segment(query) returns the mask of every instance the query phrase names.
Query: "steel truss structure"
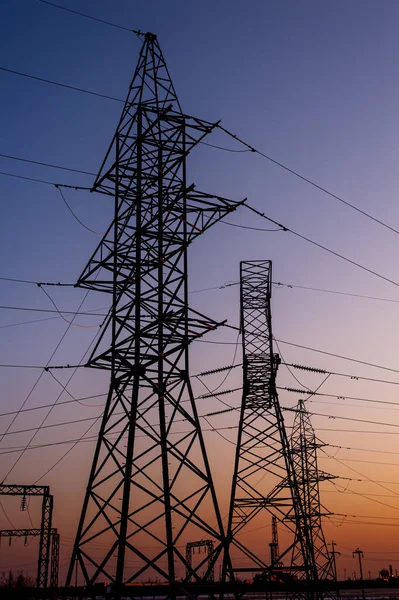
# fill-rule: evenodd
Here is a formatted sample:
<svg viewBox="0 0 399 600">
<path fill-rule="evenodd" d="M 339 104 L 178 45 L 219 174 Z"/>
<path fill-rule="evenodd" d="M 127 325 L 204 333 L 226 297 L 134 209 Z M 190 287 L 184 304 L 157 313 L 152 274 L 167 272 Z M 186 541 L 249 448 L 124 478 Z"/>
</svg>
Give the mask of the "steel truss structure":
<svg viewBox="0 0 399 600">
<path fill-rule="evenodd" d="M 197 567 L 190 566 L 180 548 L 190 539 L 206 536 L 216 541 L 210 559 L 210 570 L 227 545 L 189 375 L 188 351 L 190 344 L 220 324 L 188 307 L 188 245 L 242 203 L 201 192 L 187 183 L 186 160 L 189 152 L 217 125 L 183 114 L 156 36 L 149 33 L 145 37 L 138 63 L 115 135 L 92 189 L 114 198 L 114 219 L 78 280 L 77 286 L 111 294 L 112 307 L 87 366 L 110 371 L 110 386 L 83 505 L 67 579 L 70 584 L 76 560 L 79 568 L 80 582 L 89 585 L 104 577 L 117 590 L 124 584 L 156 577 L 167 582 L 201 580 Z"/>
<path fill-rule="evenodd" d="M 324 445 L 317 440 L 304 400 L 300 399 L 297 406 L 290 441 L 293 460 L 300 496 L 304 510 L 299 521 L 300 528 L 298 533 L 297 540 L 292 552 L 291 565 L 295 567 L 301 555 L 298 539 L 305 531 L 309 532 L 314 554 L 319 579 L 325 579 L 336 580 L 333 556 L 328 549 L 322 526 L 322 517 L 331 514 L 328 510 L 323 507 L 320 500 L 320 492 L 319 485 L 321 481 L 330 480 L 334 477 L 319 470 L 317 458 L 317 449 Z"/>
<path fill-rule="evenodd" d="M 59 562 L 59 555 L 60 537 L 57 530 L 53 528 L 50 530 L 51 546 L 50 575 L 50 588 L 58 588 Z M 41 536 L 42 530 L 40 529 L 16 529 L 6 530 L 0 530 L 0 541 L 2 537 L 9 538 L 15 537 L 24 538 Z M 47 587 L 47 585 L 43 587 Z"/>
<path fill-rule="evenodd" d="M 300 571 L 307 580 L 317 580 L 318 575 L 316 567 L 311 539 L 307 531 L 301 530 L 301 536 L 297 535 L 303 518 L 304 508 L 288 438 L 276 388 L 276 376 L 279 359 L 273 352 L 271 314 L 272 267 L 270 261 L 253 261 L 240 263 L 241 323 L 243 355 L 243 392 L 234 469 L 227 534 L 230 545 L 231 570 L 225 560 L 223 577 L 234 579 L 237 572 L 258 571 L 267 579 L 271 573 L 271 567 L 266 556 L 264 543 L 259 543 L 260 551 L 256 552 L 248 547 L 240 537 L 251 523 L 251 530 L 256 529 L 256 524 L 264 526 L 265 511 L 275 517 L 278 523 L 283 525 L 284 547 L 279 556 L 273 555 L 274 564 L 286 562 L 293 548 L 298 545 L 298 559 L 295 565 L 295 571 Z M 284 570 L 291 570 L 288 564 Z"/>
<path fill-rule="evenodd" d="M 13 496 L 22 496 L 22 500 L 29 496 L 43 496 L 41 526 L 37 531 L 40 537 L 39 542 L 39 555 L 38 560 L 37 583 L 38 588 L 47 588 L 50 557 L 50 546 L 52 526 L 53 497 L 48 486 L 24 485 L 0 485 L 0 495 Z"/>
<path fill-rule="evenodd" d="M 211 559 L 212 555 L 213 557 L 214 544 L 213 540 L 201 540 L 194 542 L 188 542 L 186 545 L 186 561 L 189 566 L 186 572 L 186 577 L 187 581 L 190 581 L 190 572 L 192 569 L 192 557 L 195 552 L 195 549 L 197 549 L 200 554 L 203 548 L 206 555 L 204 559 L 200 564 L 198 569 L 207 563 L 207 569 L 203 579 L 205 581 L 214 582 L 214 563 Z"/>
<path fill-rule="evenodd" d="M 269 544 L 270 552 L 270 564 L 271 570 L 282 567 L 283 563 L 279 561 L 280 553 L 279 547 L 278 536 L 277 519 L 274 514 L 272 517 L 272 540 Z"/>
</svg>

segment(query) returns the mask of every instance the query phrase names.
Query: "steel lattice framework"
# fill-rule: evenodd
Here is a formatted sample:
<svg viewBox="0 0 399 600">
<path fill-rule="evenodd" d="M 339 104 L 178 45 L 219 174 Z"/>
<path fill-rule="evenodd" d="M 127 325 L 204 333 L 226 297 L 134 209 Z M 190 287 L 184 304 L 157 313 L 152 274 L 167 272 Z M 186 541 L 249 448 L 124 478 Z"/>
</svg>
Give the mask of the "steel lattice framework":
<svg viewBox="0 0 399 600">
<path fill-rule="evenodd" d="M 60 538 L 57 529 L 50 529 L 51 543 L 50 577 L 50 588 L 58 588 L 59 562 L 59 554 Z M 9 530 L 3 529 L 0 532 L 0 539 L 3 537 L 9 538 L 14 537 L 20 538 L 35 537 L 40 537 L 42 534 L 42 529 L 13 529 Z M 47 587 L 47 584 L 43 587 Z"/>
<path fill-rule="evenodd" d="M 235 572 L 258 570 L 266 575 L 272 571 L 265 553 L 260 555 L 245 545 L 240 536 L 251 522 L 251 530 L 256 528 L 254 524 L 264 525 L 265 511 L 276 517 L 277 521 L 284 525 L 286 544 L 280 555 L 273 557 L 274 563 L 282 563 L 299 539 L 298 554 L 295 569 L 301 571 L 308 580 L 316 580 L 317 576 L 311 540 L 306 531 L 297 537 L 304 509 L 299 489 L 283 416 L 276 389 L 276 375 L 279 359 L 273 352 L 271 318 L 272 267 L 270 261 L 241 262 L 240 280 L 241 302 L 241 322 L 243 353 L 243 393 L 238 434 L 227 535 L 232 545 L 230 555 L 233 566 L 230 573 L 226 562 L 224 566 L 225 576 L 234 577 Z M 247 566 L 236 567 L 239 560 Z"/>
<path fill-rule="evenodd" d="M 322 517 L 331 514 L 328 510 L 323 507 L 320 500 L 320 492 L 319 485 L 321 481 L 334 479 L 333 477 L 319 470 L 317 458 L 317 449 L 324 445 L 317 440 L 304 400 L 300 399 L 297 406 L 290 442 L 292 455 L 300 494 L 304 511 L 299 522 L 300 526 L 297 537 L 297 542 L 293 548 L 291 565 L 295 566 L 301 558 L 301 552 L 299 542 L 299 538 L 304 535 L 305 531 L 309 532 L 314 554 L 319 579 L 327 579 L 336 580 L 332 554 L 329 552 L 322 528 Z M 334 593 L 329 593 L 329 597 L 334 597 Z"/>
<path fill-rule="evenodd" d="M 198 569 L 206 564 L 207 564 L 207 568 L 205 574 L 203 578 L 204 581 L 213 582 L 214 580 L 214 563 L 212 560 L 213 552 L 214 548 L 214 544 L 213 540 L 202 540 L 194 542 L 188 542 L 186 545 L 186 561 L 189 566 L 187 570 L 186 576 L 188 581 L 190 580 L 190 572 L 192 569 L 192 557 L 195 552 L 196 548 L 200 554 L 202 547 L 206 555 L 204 559 L 200 561 L 200 565 L 197 567 Z"/>
<path fill-rule="evenodd" d="M 39 536 L 39 552 L 38 563 L 37 580 L 36 584 L 38 588 L 47 588 L 50 557 L 50 546 L 52 527 L 53 497 L 50 493 L 50 489 L 48 486 L 26 485 L 19 485 L 5 484 L 0 486 L 0 495 L 15 496 L 22 496 L 23 499 L 27 496 L 38 496 L 43 498 L 42 503 L 42 510 L 41 525 L 40 529 L 35 530 Z"/>
<path fill-rule="evenodd" d="M 92 190 L 114 197 L 114 219 L 77 282 L 78 286 L 111 294 L 112 308 L 87 366 L 110 370 L 110 387 L 88 483 L 67 580 L 71 582 L 76 559 L 85 585 L 104 577 L 116 587 L 155 576 L 166 582 L 200 580 L 198 569 L 190 566 L 180 548 L 190 539 L 206 536 L 215 540 L 210 562 L 211 568 L 226 545 L 221 518 L 189 377 L 188 345 L 220 324 L 188 308 L 188 279 L 187 248 L 194 240 L 241 203 L 197 191 L 186 179 L 186 160 L 189 153 L 216 125 L 182 113 L 163 55 L 155 35 L 146 34 L 136 69 L 115 135 Z"/>
</svg>

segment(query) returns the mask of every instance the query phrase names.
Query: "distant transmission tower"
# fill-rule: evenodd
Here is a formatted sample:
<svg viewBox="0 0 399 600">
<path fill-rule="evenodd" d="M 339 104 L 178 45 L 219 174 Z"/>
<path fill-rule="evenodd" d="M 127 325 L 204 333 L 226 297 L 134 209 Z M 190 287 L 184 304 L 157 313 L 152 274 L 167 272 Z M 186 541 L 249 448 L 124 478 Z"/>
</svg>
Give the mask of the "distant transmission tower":
<svg viewBox="0 0 399 600">
<path fill-rule="evenodd" d="M 269 545 L 270 549 L 270 563 L 271 569 L 279 568 L 283 566 L 283 563 L 279 559 L 280 555 L 278 537 L 277 519 L 274 514 L 272 517 L 272 540 Z"/>
<path fill-rule="evenodd" d="M 304 511 L 300 519 L 297 540 L 293 550 L 291 563 L 293 567 L 301 561 L 301 547 L 299 539 L 305 532 L 309 533 L 314 552 L 315 561 L 319 579 L 336 580 L 333 557 L 328 549 L 322 526 L 322 516 L 332 514 L 321 505 L 319 485 L 321 481 L 334 479 L 334 477 L 319 470 L 317 458 L 317 449 L 323 445 L 317 439 L 304 401 L 300 399 L 297 406 L 291 436 L 291 449 L 298 487 Z M 335 595 L 329 592 L 328 597 Z"/>
<path fill-rule="evenodd" d="M 114 219 L 77 282 L 78 287 L 110 293 L 113 305 L 87 366 L 110 370 L 110 386 L 83 505 L 67 579 L 71 583 L 75 561 L 80 569 L 80 581 L 89 586 L 97 580 L 112 582 L 115 590 L 127 583 L 157 578 L 161 582 L 198 581 L 209 577 L 226 542 L 205 446 L 189 377 L 188 349 L 190 344 L 220 324 L 188 307 L 188 277 L 187 248 L 194 240 L 241 203 L 197 191 L 186 180 L 186 160 L 188 154 L 216 125 L 183 114 L 156 36 L 147 32 L 118 127 L 92 190 L 114 197 Z M 188 541 L 205 538 L 215 540 L 205 574 L 199 574 L 202 564 L 194 568 L 185 558 L 184 547 Z"/>
<path fill-rule="evenodd" d="M 277 564 L 283 562 L 287 565 L 286 571 L 300 572 L 303 577 L 310 581 L 318 579 L 311 538 L 305 529 L 299 538 L 297 532 L 301 526 L 305 509 L 297 480 L 297 476 L 276 388 L 276 375 L 280 357 L 273 354 L 270 301 L 272 286 L 270 261 L 241 262 L 241 321 L 243 352 L 243 394 L 238 434 L 227 535 L 231 546 L 230 555 L 232 566 L 230 570 L 226 561 L 224 565 L 224 574 L 234 580 L 237 573 L 258 571 L 267 578 L 272 570 L 262 543 L 258 550 L 254 549 L 252 537 L 243 534 L 264 527 L 266 511 L 271 514 L 282 527 L 284 538 L 284 548 L 279 555 L 274 551 L 271 562 Z M 291 567 L 288 560 L 293 547 L 297 548 L 297 559 Z"/>
</svg>

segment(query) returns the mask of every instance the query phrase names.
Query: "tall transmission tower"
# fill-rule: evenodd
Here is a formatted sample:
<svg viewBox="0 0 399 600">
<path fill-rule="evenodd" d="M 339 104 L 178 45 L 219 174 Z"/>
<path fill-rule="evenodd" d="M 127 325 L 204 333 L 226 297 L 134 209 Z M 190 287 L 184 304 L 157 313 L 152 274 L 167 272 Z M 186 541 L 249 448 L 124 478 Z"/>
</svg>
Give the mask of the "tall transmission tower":
<svg viewBox="0 0 399 600">
<path fill-rule="evenodd" d="M 304 400 L 300 399 L 297 406 L 291 436 L 291 449 L 298 486 L 304 511 L 299 522 L 298 538 L 304 535 L 305 531 L 309 533 L 314 552 L 315 561 L 319 579 L 336 580 L 336 575 L 334 567 L 334 558 L 327 546 L 322 526 L 322 517 L 331 513 L 322 506 L 320 499 L 320 492 L 319 485 L 321 481 L 330 480 L 334 477 L 319 470 L 317 458 L 317 449 L 324 445 L 317 440 Z M 292 567 L 301 561 L 301 547 L 298 539 L 292 553 Z M 336 593 L 329 593 L 328 597 L 337 597 Z"/>
<path fill-rule="evenodd" d="M 71 584 L 75 562 L 79 568 L 79 578 L 87 585 L 106 579 L 118 590 L 123 584 L 155 578 L 169 583 L 207 578 L 226 544 L 221 517 L 189 376 L 188 351 L 190 344 L 220 324 L 189 308 L 187 248 L 196 238 L 242 203 L 201 192 L 187 183 L 186 160 L 189 152 L 217 125 L 183 114 L 156 36 L 146 33 L 137 66 L 116 132 L 94 184 L 93 190 L 114 197 L 114 219 L 80 276 L 76 286 L 111 294 L 112 307 L 87 366 L 110 371 L 110 386 L 83 505 L 67 579 Z M 189 541 L 204 537 L 215 541 L 205 575 L 186 561 L 184 546 Z"/>
<path fill-rule="evenodd" d="M 270 261 L 241 262 L 240 282 L 241 288 L 241 321 L 243 352 L 243 394 L 239 424 L 227 535 L 231 546 L 230 551 L 231 565 L 230 572 L 226 560 L 224 566 L 224 575 L 234 579 L 236 572 L 258 571 L 267 577 L 272 571 L 262 543 L 258 551 L 249 547 L 245 541 L 249 539 L 240 535 L 264 527 L 265 510 L 284 526 L 280 529 L 284 535 L 284 548 L 278 557 L 274 552 L 272 562 L 287 564 L 290 553 L 298 541 L 298 559 L 295 564 L 283 570 L 299 571 L 309 582 L 318 578 L 310 536 L 305 530 L 301 536 L 297 536 L 303 517 L 304 509 L 276 387 L 276 375 L 280 357 L 273 354 L 271 315 L 272 270 Z"/>
</svg>

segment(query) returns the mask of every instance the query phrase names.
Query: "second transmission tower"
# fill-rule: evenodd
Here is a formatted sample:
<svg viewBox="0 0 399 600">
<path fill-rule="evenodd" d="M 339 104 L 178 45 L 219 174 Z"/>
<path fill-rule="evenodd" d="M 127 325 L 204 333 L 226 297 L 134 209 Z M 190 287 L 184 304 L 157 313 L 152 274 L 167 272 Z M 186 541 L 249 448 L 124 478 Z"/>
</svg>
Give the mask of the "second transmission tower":
<svg viewBox="0 0 399 600">
<path fill-rule="evenodd" d="M 318 577 L 310 536 L 305 530 L 299 539 L 297 535 L 304 513 L 303 499 L 299 491 L 298 482 L 282 412 L 276 388 L 276 376 L 279 359 L 273 352 L 271 320 L 271 298 L 272 282 L 270 261 L 241 262 L 241 322 L 243 353 L 243 390 L 228 526 L 228 539 L 231 545 L 230 554 L 232 565 L 231 570 L 225 560 L 225 576 L 235 579 L 239 573 L 259 571 L 267 580 L 273 569 L 264 552 L 264 546 L 255 548 L 246 541 L 248 537 L 240 537 L 248 531 L 256 530 L 256 526 L 263 527 L 265 514 L 269 513 L 281 524 L 284 535 L 284 547 L 278 557 L 274 551 L 271 562 L 277 563 L 284 562 L 288 571 L 301 573 L 306 580 L 313 581 Z M 298 559 L 294 565 L 289 566 L 287 559 L 298 541 Z"/>
</svg>

